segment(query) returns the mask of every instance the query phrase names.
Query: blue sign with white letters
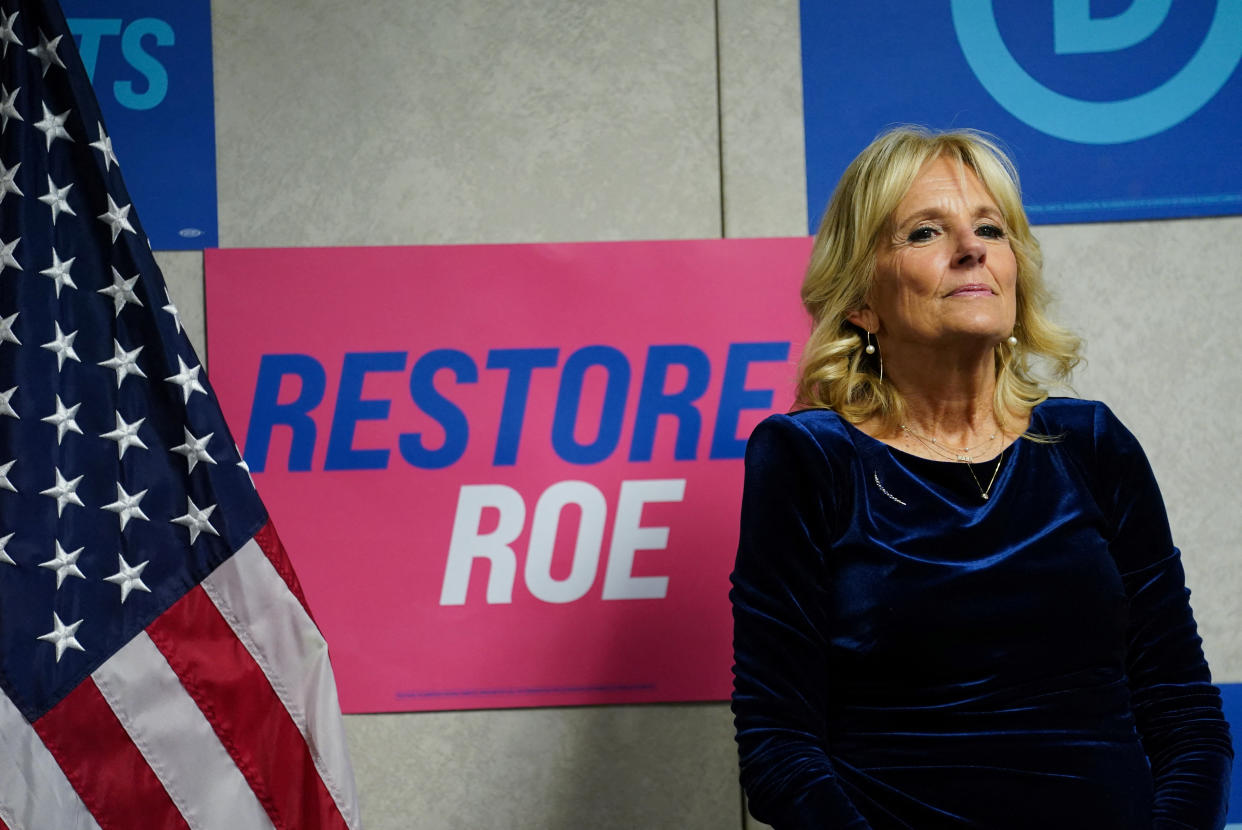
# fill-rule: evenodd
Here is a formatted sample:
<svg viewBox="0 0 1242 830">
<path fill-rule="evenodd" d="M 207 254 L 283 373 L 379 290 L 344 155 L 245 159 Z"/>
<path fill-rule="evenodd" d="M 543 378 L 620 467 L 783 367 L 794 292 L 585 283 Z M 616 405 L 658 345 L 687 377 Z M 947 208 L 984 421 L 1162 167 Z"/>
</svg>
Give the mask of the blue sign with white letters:
<svg viewBox="0 0 1242 830">
<path fill-rule="evenodd" d="M 174 3 L 150 0 L 60 0 L 100 105 L 135 208 L 155 250 L 199 249 L 218 245 L 210 0 L 180 0 Z"/>
<path fill-rule="evenodd" d="M 1236 214 L 1242 209 L 1242 0 L 1052 0 L 1035 4 L 1021 0 L 878 0 L 862 4 L 802 0 L 801 10 L 809 224 L 814 231 L 839 176 L 858 151 L 887 126 L 912 122 L 938 128 L 972 127 L 996 134 L 1010 150 L 1022 175 L 1024 204 L 1033 223 L 1059 223 Z"/>
</svg>

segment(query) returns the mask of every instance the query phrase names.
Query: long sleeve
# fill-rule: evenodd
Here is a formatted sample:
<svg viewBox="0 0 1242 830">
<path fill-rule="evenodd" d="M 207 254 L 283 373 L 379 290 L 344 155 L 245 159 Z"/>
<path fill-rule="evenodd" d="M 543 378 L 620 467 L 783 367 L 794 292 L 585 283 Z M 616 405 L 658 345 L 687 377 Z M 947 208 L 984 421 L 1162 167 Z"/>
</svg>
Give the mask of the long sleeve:
<svg viewBox="0 0 1242 830">
<path fill-rule="evenodd" d="M 798 423 L 784 416 L 773 416 L 758 427 L 748 443 L 739 548 L 730 592 L 734 618 L 734 688 L 732 702 L 740 754 L 742 783 L 755 816 L 781 830 L 830 827 L 863 830 L 870 827 L 844 792 L 828 753 L 825 705 L 831 694 L 823 598 L 830 512 L 825 501 L 832 492 L 831 473 L 818 443 Z"/>
<path fill-rule="evenodd" d="M 1228 726 L 1222 715 L 1219 689 L 1213 686 L 1190 605 L 1179 552 L 1172 542 L 1165 508 L 1147 460 L 1136 440 L 1102 405 L 1096 415 L 1097 461 L 1103 493 L 1112 516 L 1113 533 L 1109 543 L 1130 603 L 1126 666 L 1136 726 L 1151 765 L 1154 787 L 1153 830 L 1221 828 L 1225 825 L 1232 755 Z"/>
</svg>

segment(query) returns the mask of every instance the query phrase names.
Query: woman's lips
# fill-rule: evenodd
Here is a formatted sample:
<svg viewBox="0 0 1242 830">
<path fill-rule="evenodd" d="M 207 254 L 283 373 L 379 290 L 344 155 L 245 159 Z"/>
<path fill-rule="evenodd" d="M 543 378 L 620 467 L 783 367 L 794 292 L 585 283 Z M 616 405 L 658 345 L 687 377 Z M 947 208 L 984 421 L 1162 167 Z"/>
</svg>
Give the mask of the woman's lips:
<svg viewBox="0 0 1242 830">
<path fill-rule="evenodd" d="M 969 284 L 960 287 L 951 292 L 948 297 L 992 295 L 992 290 L 988 286 L 981 284 Z"/>
</svg>

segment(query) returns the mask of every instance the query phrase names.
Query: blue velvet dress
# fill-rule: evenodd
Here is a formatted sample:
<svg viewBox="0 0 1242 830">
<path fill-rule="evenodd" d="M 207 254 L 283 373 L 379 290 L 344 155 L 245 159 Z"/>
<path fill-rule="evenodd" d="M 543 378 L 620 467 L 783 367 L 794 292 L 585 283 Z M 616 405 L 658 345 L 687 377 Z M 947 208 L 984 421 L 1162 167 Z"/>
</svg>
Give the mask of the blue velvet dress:
<svg viewBox="0 0 1242 830">
<path fill-rule="evenodd" d="M 1054 398 L 1034 409 L 1030 430 L 1062 439 L 1050 444 L 1019 440 L 1004 452 L 989 500 L 926 473 L 928 461 L 893 450 L 825 410 L 773 416 L 757 427 L 748 444 L 740 542 L 731 595 L 735 622 L 734 710 L 743 782 L 754 816 L 779 828 L 1014 828 L 1122 830 L 1223 827 L 1232 752 L 1217 690 L 1211 683 L 1160 493 L 1137 441 L 1103 404 Z"/>
</svg>

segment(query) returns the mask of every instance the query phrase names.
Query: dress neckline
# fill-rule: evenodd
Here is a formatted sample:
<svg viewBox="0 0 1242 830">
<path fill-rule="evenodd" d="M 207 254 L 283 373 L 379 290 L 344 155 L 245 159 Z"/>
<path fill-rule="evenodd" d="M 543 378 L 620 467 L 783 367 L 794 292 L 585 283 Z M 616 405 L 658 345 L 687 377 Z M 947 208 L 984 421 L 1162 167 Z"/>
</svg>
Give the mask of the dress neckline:
<svg viewBox="0 0 1242 830">
<path fill-rule="evenodd" d="M 861 436 L 864 442 L 886 450 L 893 454 L 894 460 L 911 459 L 922 462 L 952 466 L 963 464 L 964 462 L 954 460 L 927 458 L 897 448 L 866 433 L 843 417 L 839 413 L 835 413 L 841 422 L 853 436 Z M 1011 442 L 1003 446 L 1001 450 L 989 457 L 972 460 L 974 465 L 990 465 L 1001 455 L 1016 447 L 1023 439 L 1019 436 Z M 1032 409 L 1031 422 L 1034 423 L 1036 407 Z M 855 438 L 854 442 L 857 447 L 859 442 Z"/>
<path fill-rule="evenodd" d="M 869 480 L 874 476 L 881 491 L 899 503 L 906 501 L 900 496 L 895 496 L 885 489 L 894 483 L 888 478 L 896 469 L 939 498 L 972 515 L 978 510 L 998 502 L 997 496 L 1006 489 L 1006 482 L 1012 477 L 1013 471 L 1020 462 L 1017 458 L 1023 451 L 1020 437 L 990 458 L 968 463 L 948 460 L 928 459 L 896 448 L 867 434 L 853 424 L 838 416 L 841 423 L 846 424 L 847 432 L 863 463 L 869 470 L 864 476 Z M 994 483 L 989 489 L 989 498 L 979 499 L 978 475 L 984 475 Z M 873 464 L 881 458 L 886 460 L 873 469 L 867 466 L 868 457 Z"/>
</svg>

